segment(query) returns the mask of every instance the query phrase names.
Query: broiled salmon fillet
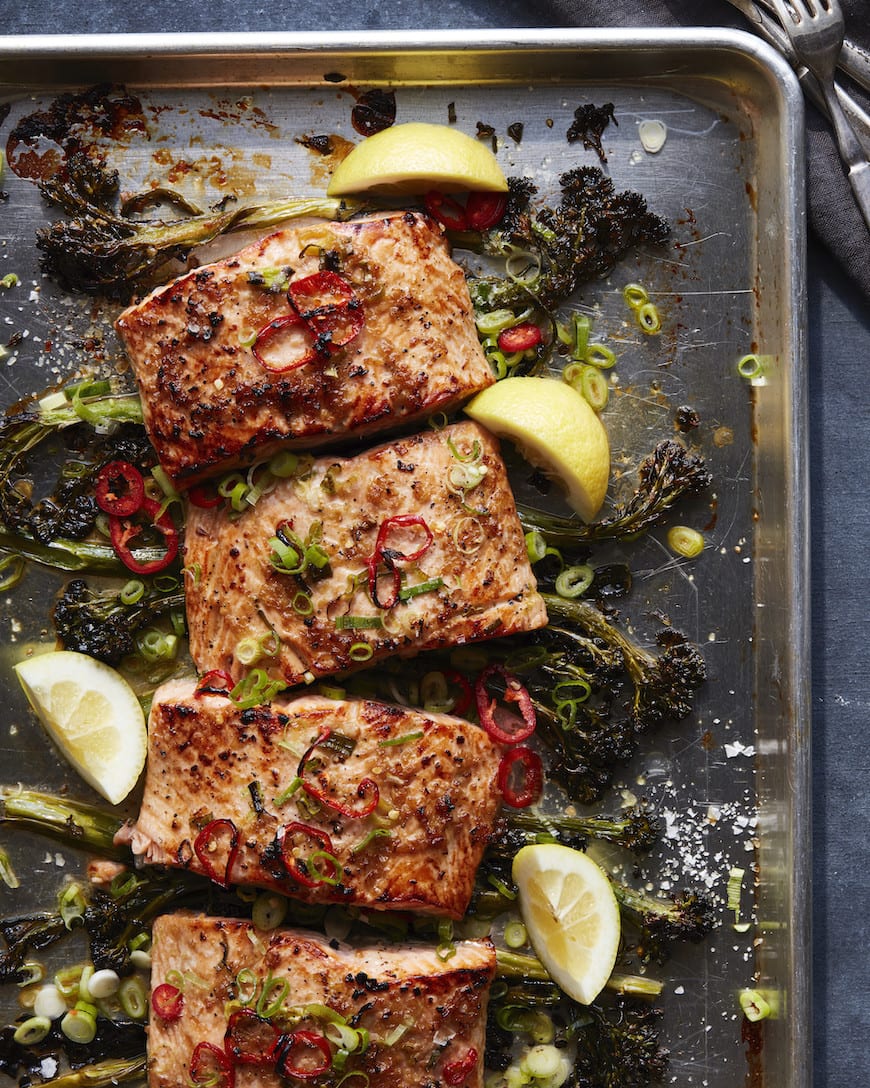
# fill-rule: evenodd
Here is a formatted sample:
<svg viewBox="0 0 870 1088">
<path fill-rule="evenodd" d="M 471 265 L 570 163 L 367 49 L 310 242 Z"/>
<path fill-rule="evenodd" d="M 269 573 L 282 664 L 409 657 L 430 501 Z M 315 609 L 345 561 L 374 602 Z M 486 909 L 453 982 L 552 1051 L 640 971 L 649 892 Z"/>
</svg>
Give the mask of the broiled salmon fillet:
<svg viewBox="0 0 870 1088">
<path fill-rule="evenodd" d="M 287 445 L 310 449 L 349 434 L 363 434 L 451 407 L 495 381 L 477 337 L 465 276 L 452 259 L 440 227 L 426 216 L 407 210 L 340 223 L 321 221 L 282 229 L 226 259 L 198 269 L 155 291 L 122 313 L 115 324 L 138 379 L 147 431 L 164 469 L 180 485 L 262 458 Z M 303 365 L 280 371 L 308 356 Z M 352 293 L 336 286 L 336 275 Z M 308 314 L 305 323 L 293 317 Z"/>
<path fill-rule="evenodd" d="M 224 508 L 189 510 L 186 532 L 187 614 L 191 655 L 199 671 L 225 670 L 237 681 L 247 670 L 239 659 L 239 647 L 259 639 L 265 656 L 256 665 L 292 685 L 387 657 L 526 631 L 546 625 L 547 617 L 528 559 L 524 537 L 496 439 L 476 424 L 468 422 L 394 441 L 350 459 L 320 458 L 300 477 L 281 481 L 250 510 L 234 521 Z M 300 573 L 286 573 L 275 568 L 276 547 L 284 553 L 284 570 L 305 567 Z"/>
<path fill-rule="evenodd" d="M 158 988 L 172 985 L 178 973 L 197 982 L 184 987 L 179 1016 L 151 1014 L 148 1032 L 149 1088 L 186 1088 L 198 1082 L 220 1088 L 273 1088 L 318 1077 L 317 1084 L 336 1083 L 337 1077 L 360 1073 L 346 1082 L 374 1088 L 457 1088 L 482 1088 L 486 1007 L 497 960 L 489 940 L 458 941 L 453 955 L 444 962 L 430 946 L 409 944 L 354 947 L 299 930 L 258 931 L 247 921 L 178 914 L 159 917 L 153 925 L 152 1004 L 164 1009 L 175 993 Z M 343 1042 L 350 1052 L 342 1066 L 338 1051 Z"/>
<path fill-rule="evenodd" d="M 149 720 L 149 747 L 144 795 L 138 820 L 119 835 L 149 862 L 183 867 L 209 875 L 220 883 L 258 885 L 311 902 L 336 902 L 380 909 L 412 909 L 460 918 L 466 911 L 483 851 L 491 835 L 500 800 L 496 777 L 501 753 L 485 731 L 458 718 L 364 700 L 335 700 L 316 695 L 277 699 L 270 704 L 240 711 L 225 695 L 196 694 L 195 680 L 169 681 L 155 693 Z"/>
</svg>

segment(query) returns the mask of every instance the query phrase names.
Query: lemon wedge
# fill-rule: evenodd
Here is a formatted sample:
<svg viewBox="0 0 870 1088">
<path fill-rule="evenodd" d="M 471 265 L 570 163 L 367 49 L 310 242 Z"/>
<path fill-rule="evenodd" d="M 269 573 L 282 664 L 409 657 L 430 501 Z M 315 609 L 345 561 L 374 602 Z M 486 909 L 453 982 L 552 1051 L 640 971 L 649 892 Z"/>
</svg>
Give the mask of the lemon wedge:
<svg viewBox="0 0 870 1088">
<path fill-rule="evenodd" d="M 582 395 L 567 383 L 554 379 L 538 377 L 509 377 L 496 383 L 473 398 L 465 407 L 466 413 L 498 436 L 514 441 L 528 461 L 561 480 L 566 489 L 568 503 L 587 522 L 594 519 L 605 499 L 610 473 L 610 449 L 607 433 L 599 418 Z"/>
<path fill-rule="evenodd" d="M 35 656 L 16 665 L 15 671 L 31 706 L 51 738 L 76 771 L 99 793 L 113 805 L 122 801 L 134 787 L 144 767 L 147 747 L 147 732 L 143 710 L 133 690 L 113 668 L 84 654 L 68 651 L 55 651 Z"/>
<path fill-rule="evenodd" d="M 558 844 L 538 844 L 523 847 L 514 858 L 512 873 L 517 886 L 520 911 L 534 950 L 553 979 L 569 997 L 583 1004 L 590 1004 L 604 987 L 613 970 L 620 942 L 620 918 L 618 905 L 607 876 L 585 853 Z"/>
<path fill-rule="evenodd" d="M 385 196 L 394 196 L 421 193 L 431 189 L 447 192 L 475 190 L 506 192 L 508 188 L 505 176 L 492 152 L 485 144 L 457 129 L 433 123 L 412 122 L 392 126 L 367 138 L 353 149 L 336 168 L 327 189 L 329 197 L 339 197 L 362 192 Z"/>
</svg>

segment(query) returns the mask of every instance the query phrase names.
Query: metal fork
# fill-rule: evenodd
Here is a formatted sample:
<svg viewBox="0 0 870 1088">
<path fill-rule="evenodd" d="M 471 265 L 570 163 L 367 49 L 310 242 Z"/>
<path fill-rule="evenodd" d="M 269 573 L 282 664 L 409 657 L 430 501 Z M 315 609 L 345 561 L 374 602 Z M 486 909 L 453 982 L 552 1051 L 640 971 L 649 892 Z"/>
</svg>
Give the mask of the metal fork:
<svg viewBox="0 0 870 1088">
<path fill-rule="evenodd" d="M 870 228 L 870 164 L 851 125 L 842 108 L 834 87 L 834 75 L 838 58 L 843 45 L 845 30 L 844 18 L 837 0 L 772 0 L 772 4 L 801 62 L 815 75 L 832 120 L 842 160 L 848 168 L 848 175 L 855 197 L 866 223 Z"/>
</svg>

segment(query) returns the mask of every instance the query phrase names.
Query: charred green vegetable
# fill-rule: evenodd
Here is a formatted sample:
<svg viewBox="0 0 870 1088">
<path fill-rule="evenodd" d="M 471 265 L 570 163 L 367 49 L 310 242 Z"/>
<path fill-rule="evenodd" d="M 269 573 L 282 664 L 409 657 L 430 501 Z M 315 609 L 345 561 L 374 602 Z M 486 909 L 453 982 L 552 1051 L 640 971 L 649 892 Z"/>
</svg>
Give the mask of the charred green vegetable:
<svg viewBox="0 0 870 1088">
<path fill-rule="evenodd" d="M 571 1075 L 566 1083 L 569 1088 L 641 1088 L 664 1079 L 668 1063 L 668 1052 L 660 1046 L 659 1035 L 660 1010 L 625 999 L 608 1008 L 592 1005 L 585 1009 L 577 1009 L 578 1015 L 569 1032 L 576 1044 L 576 1055 Z"/>
<path fill-rule="evenodd" d="M 525 179 L 510 178 L 508 207 L 500 223 L 480 236 L 480 241 L 464 239 L 471 248 L 480 248 L 488 255 L 508 258 L 524 271 L 512 277 L 471 277 L 469 283 L 473 304 L 479 313 L 503 308 L 518 310 L 531 306 L 551 314 L 582 282 L 608 274 L 626 253 L 644 244 L 662 245 L 671 233 L 667 222 L 649 211 L 643 197 L 634 192 L 617 192 L 611 180 L 595 167 L 581 167 L 560 175 L 561 199 L 557 207 L 532 208 L 536 187 Z"/>
<path fill-rule="evenodd" d="M 127 847 L 116 847 L 113 840 L 123 821 L 107 809 L 89 805 L 38 791 L 14 787 L 0 787 L 0 824 L 28 829 L 55 838 L 69 846 L 88 849 L 104 857 L 133 861 Z"/>
<path fill-rule="evenodd" d="M 98 591 L 90 588 L 83 579 L 74 579 L 67 584 L 53 611 L 53 617 L 57 634 L 65 649 L 86 653 L 116 667 L 127 655 L 136 653 L 136 635 L 159 619 L 174 615 L 183 616 L 184 592 L 180 589 L 165 592 L 156 587 L 153 580 L 142 587 L 142 596 L 133 603 L 125 603 L 123 586 Z"/>
<path fill-rule="evenodd" d="M 667 899 L 661 899 L 613 880 L 613 887 L 623 918 L 640 930 L 636 950 L 641 961 L 663 963 L 668 957 L 671 943 L 682 941 L 699 942 L 715 927 L 715 917 L 712 903 L 701 893 L 687 889 Z"/>
<path fill-rule="evenodd" d="M 701 456 L 691 452 L 679 442 L 670 439 L 660 442 L 639 467 L 639 486 L 631 499 L 603 520 L 589 524 L 573 519 L 540 512 L 521 504 L 517 507 L 524 530 L 540 532 L 551 547 L 571 547 L 608 540 L 631 540 L 660 523 L 675 504 L 685 497 L 698 494 L 709 487 L 712 478 Z"/>
<path fill-rule="evenodd" d="M 294 199 L 262 205 L 227 207 L 222 204 L 212 211 L 167 221 L 160 219 L 146 221 L 129 218 L 119 206 L 119 174 L 107 171 L 103 164 L 80 152 L 70 156 L 64 169 L 39 186 L 47 202 L 70 217 L 37 231 L 37 247 L 43 252 L 42 267 L 68 288 L 125 300 L 137 289 L 148 284 L 158 270 L 171 261 L 184 257 L 191 249 L 225 233 L 241 229 L 270 228 L 290 218 L 310 215 L 334 219 L 347 217 L 358 208 L 347 202 L 324 198 Z M 173 202 L 184 211 L 184 203 L 174 198 Z"/>
<path fill-rule="evenodd" d="M 529 810 L 516 810 L 503 818 L 503 834 L 497 834 L 491 846 L 502 853 L 507 848 L 512 855 L 522 846 L 535 841 L 544 841 L 543 837 L 577 848 L 582 848 L 590 838 L 609 842 L 639 854 L 646 853 L 656 845 L 661 835 L 661 822 L 655 817 L 637 808 L 617 817 L 595 816 L 542 815 Z"/>
</svg>

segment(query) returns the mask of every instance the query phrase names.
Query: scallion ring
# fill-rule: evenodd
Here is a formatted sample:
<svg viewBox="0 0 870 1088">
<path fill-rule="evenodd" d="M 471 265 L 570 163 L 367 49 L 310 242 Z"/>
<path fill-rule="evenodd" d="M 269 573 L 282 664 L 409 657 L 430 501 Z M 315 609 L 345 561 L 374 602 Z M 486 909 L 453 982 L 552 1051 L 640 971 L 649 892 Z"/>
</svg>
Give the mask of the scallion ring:
<svg viewBox="0 0 870 1088">
<path fill-rule="evenodd" d="M 257 929 L 266 932 L 276 929 L 284 920 L 287 910 L 287 901 L 285 897 L 271 892 L 266 892 L 258 896 L 252 907 L 252 922 Z"/>
<path fill-rule="evenodd" d="M 349 648 L 348 655 L 352 661 L 361 663 L 369 660 L 372 658 L 374 651 L 372 646 L 363 642 L 356 642 Z"/>
<path fill-rule="evenodd" d="M 22 1046 L 28 1047 L 33 1046 L 43 1041 L 51 1030 L 51 1021 L 46 1016 L 32 1016 L 20 1024 L 16 1029 L 13 1035 L 14 1042 Z"/>
<path fill-rule="evenodd" d="M 11 553 L 0 559 L 0 573 L 10 568 L 10 573 L 5 576 L 0 583 L 0 592 L 14 588 L 20 582 L 26 568 L 26 560 L 19 554 Z"/>
<path fill-rule="evenodd" d="M 623 290 L 623 296 L 626 302 L 632 310 L 636 310 L 649 301 L 649 297 L 645 288 L 640 283 L 628 283 Z"/>
<path fill-rule="evenodd" d="M 737 364 L 737 370 L 741 377 L 748 380 L 754 380 L 762 377 L 764 370 L 762 358 L 755 354 L 749 354 L 742 357 Z"/>
<path fill-rule="evenodd" d="M 677 555 L 684 558 L 695 558 L 703 552 L 705 544 L 703 534 L 690 527 L 678 525 L 670 528 L 667 534 L 667 542 L 670 549 Z"/>
<path fill-rule="evenodd" d="M 594 411 L 599 412 L 606 407 L 609 397 L 609 386 L 598 367 L 584 364 L 581 369 L 579 380 L 579 390 Z"/>
<path fill-rule="evenodd" d="M 570 599 L 580 597 L 589 589 L 594 579 L 594 570 L 588 563 L 569 567 L 560 572 L 555 581 L 556 592 L 563 598 Z"/>
<path fill-rule="evenodd" d="M 660 314 L 656 306 L 651 302 L 646 302 L 636 310 L 636 316 L 638 324 L 642 331 L 648 335 L 653 335 L 659 333 L 662 326 Z"/>
<path fill-rule="evenodd" d="M 600 369 L 610 369 L 616 364 L 616 356 L 614 352 L 603 344 L 595 343 L 588 346 L 583 357 L 584 362 Z"/>
</svg>

